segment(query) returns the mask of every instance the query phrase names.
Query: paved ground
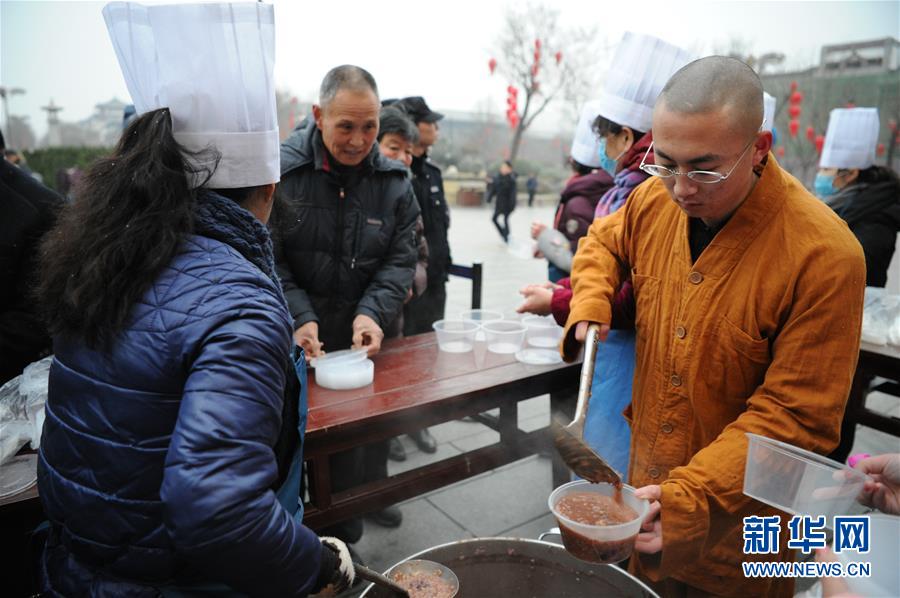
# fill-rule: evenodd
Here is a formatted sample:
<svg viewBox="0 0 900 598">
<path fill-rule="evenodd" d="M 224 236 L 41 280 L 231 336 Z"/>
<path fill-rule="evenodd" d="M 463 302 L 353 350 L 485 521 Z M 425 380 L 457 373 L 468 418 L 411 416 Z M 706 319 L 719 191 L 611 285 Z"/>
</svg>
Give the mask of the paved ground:
<svg viewBox="0 0 900 598">
<path fill-rule="evenodd" d="M 547 498 L 552 488 L 550 459 L 540 456 L 532 457 L 402 503 L 404 522 L 399 529 L 387 530 L 367 520 L 364 537 L 355 547 L 368 566 L 382 570 L 416 552 L 435 545 L 469 537 L 502 536 L 532 538 L 556 525 L 547 507 Z M 490 221 L 491 212 L 482 208 L 454 208 L 452 214 L 451 243 L 455 263 L 468 264 L 477 260 L 484 264 L 483 308 L 502 310 L 511 316 L 518 302 L 517 289 L 527 283 L 546 279 L 546 261 L 517 257 L 503 243 Z M 410 439 L 403 438 L 409 457 L 406 462 L 390 464 L 390 473 L 396 473 L 431 460 L 440 459 L 495 442 L 498 434 L 477 423 L 450 422 L 431 429 L 439 442 L 437 455 L 426 455 L 418 451 Z M 877 453 L 900 450 L 900 440 L 869 428 L 859 427 L 854 452 Z M 543 395 L 524 402 L 520 409 L 520 426 L 529 431 L 545 425 L 549 422 L 549 398 Z M 553 209 L 549 207 L 519 208 L 511 217 L 512 236 L 524 242 L 528 239 L 528 229 L 532 219 L 551 221 Z M 470 288 L 468 280 L 455 279 L 448 285 L 448 318 L 469 307 Z M 900 416 L 900 403 L 895 398 L 882 395 L 869 397 L 869 406 Z"/>
</svg>

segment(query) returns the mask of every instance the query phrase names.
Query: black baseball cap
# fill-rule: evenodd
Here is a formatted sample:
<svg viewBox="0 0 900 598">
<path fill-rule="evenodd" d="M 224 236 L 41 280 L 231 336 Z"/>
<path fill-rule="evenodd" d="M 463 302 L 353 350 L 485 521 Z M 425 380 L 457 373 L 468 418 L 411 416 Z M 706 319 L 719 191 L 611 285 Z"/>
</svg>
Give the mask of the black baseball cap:
<svg viewBox="0 0 900 598">
<path fill-rule="evenodd" d="M 434 123 L 444 118 L 443 114 L 431 110 L 422 96 L 410 96 L 397 101 L 395 105 L 400 106 L 412 118 L 415 123 L 423 122 L 430 123 Z"/>
</svg>

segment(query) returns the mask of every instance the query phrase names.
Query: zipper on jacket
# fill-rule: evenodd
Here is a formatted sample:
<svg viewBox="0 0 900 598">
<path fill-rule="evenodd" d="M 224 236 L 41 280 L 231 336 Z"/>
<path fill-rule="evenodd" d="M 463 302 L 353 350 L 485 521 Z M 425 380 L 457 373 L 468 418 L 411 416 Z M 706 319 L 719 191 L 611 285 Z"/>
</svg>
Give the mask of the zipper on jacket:
<svg viewBox="0 0 900 598">
<path fill-rule="evenodd" d="M 360 223 L 362 214 L 361 214 L 355 219 L 354 228 L 354 232 L 350 265 L 350 269 L 354 271 L 359 248 L 360 237 L 362 234 Z"/>
<path fill-rule="evenodd" d="M 344 214 L 345 192 L 342 185 L 339 189 L 339 199 L 337 213 L 335 242 L 336 240 L 334 279 L 333 277 L 334 297 L 336 298 L 340 296 L 340 266 L 343 255 L 343 250 Z"/>
</svg>

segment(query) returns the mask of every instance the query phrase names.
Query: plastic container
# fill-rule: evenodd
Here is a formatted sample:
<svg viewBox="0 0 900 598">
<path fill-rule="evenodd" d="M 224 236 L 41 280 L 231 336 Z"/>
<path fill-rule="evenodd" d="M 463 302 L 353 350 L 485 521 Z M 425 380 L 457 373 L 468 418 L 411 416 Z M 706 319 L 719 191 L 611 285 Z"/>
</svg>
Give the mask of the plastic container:
<svg viewBox="0 0 900 598">
<path fill-rule="evenodd" d="M 622 502 L 638 514 L 635 518 L 625 523 L 614 525 L 592 525 L 576 522 L 559 513 L 556 506 L 565 496 L 578 492 L 594 493 L 610 497 L 615 495 L 615 487 L 607 483 L 593 484 L 585 480 L 577 480 L 563 485 L 555 489 L 548 499 L 549 507 L 557 521 L 565 548 L 572 556 L 587 562 L 606 564 L 611 564 L 627 559 L 633 552 L 635 541 L 643 520 L 649 511 L 649 502 L 634 495 L 635 488 L 623 484 L 621 488 Z"/>
<path fill-rule="evenodd" d="M 898 553 L 898 544 L 900 537 L 900 517 L 883 514 L 871 514 L 870 519 L 870 551 L 864 555 L 854 551 L 843 551 L 837 554 L 845 569 L 849 563 L 870 563 L 870 577 L 848 577 L 844 578 L 853 593 L 863 596 L 900 596 L 900 569 L 897 565 Z"/>
<path fill-rule="evenodd" d="M 357 349 L 350 349 L 331 352 L 327 353 L 321 357 L 314 358 L 310 360 L 310 365 L 315 368 L 331 366 L 339 364 L 350 364 L 363 361 L 367 356 L 367 349 L 363 348 Z"/>
<path fill-rule="evenodd" d="M 747 433 L 749 441 L 743 491 L 748 496 L 795 515 L 825 516 L 827 523 L 831 527 L 833 516 L 858 513 L 860 508 L 856 500 L 866 479 L 865 474 L 813 453 L 788 444 L 751 433 Z"/>
<path fill-rule="evenodd" d="M 531 365 L 554 365 L 562 362 L 562 358 L 557 350 L 536 348 L 531 347 L 519 350 L 515 355 L 517 361 Z"/>
<path fill-rule="evenodd" d="M 434 322 L 433 327 L 436 333 L 440 351 L 455 353 L 462 353 L 472 351 L 476 339 L 476 335 L 480 327 L 478 323 L 472 320 L 441 320 Z"/>
<path fill-rule="evenodd" d="M 482 326 L 488 351 L 501 354 L 513 354 L 520 350 L 524 343 L 526 331 L 525 325 L 519 322 L 500 320 L 502 321 L 485 322 Z"/>
<path fill-rule="evenodd" d="M 374 364 L 371 360 L 364 358 L 360 360 L 339 360 L 325 364 L 321 362 L 317 365 L 315 379 L 317 384 L 325 388 L 336 390 L 344 390 L 364 387 L 372 383 L 374 378 Z"/>
<path fill-rule="evenodd" d="M 476 333 L 475 340 L 481 342 L 485 340 L 485 336 L 483 331 L 480 327 L 483 323 L 498 321 L 505 319 L 503 313 L 499 311 L 482 309 L 473 309 L 460 312 L 459 318 L 465 320 L 471 320 L 479 323 L 479 329 Z"/>
<path fill-rule="evenodd" d="M 522 318 L 522 323 L 527 327 L 526 339 L 528 344 L 535 347 L 547 349 L 554 349 L 558 346 L 562 336 L 563 328 L 558 325 L 552 316 L 544 316 L 530 315 Z"/>
</svg>

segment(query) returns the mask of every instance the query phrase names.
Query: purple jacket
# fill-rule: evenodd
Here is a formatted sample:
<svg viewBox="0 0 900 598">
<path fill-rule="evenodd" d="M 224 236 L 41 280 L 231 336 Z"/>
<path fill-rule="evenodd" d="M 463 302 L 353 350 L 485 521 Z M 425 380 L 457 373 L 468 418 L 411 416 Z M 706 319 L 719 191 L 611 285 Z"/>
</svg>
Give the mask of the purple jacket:
<svg viewBox="0 0 900 598">
<path fill-rule="evenodd" d="M 570 178 L 561 194 L 560 201 L 554 221 L 554 228 L 562 232 L 570 242 L 573 254 L 577 249 L 578 240 L 586 234 L 594 218 L 594 213 L 599 200 L 613 186 L 613 180 L 608 173 L 602 170 L 598 170 L 589 174 Z"/>
</svg>

